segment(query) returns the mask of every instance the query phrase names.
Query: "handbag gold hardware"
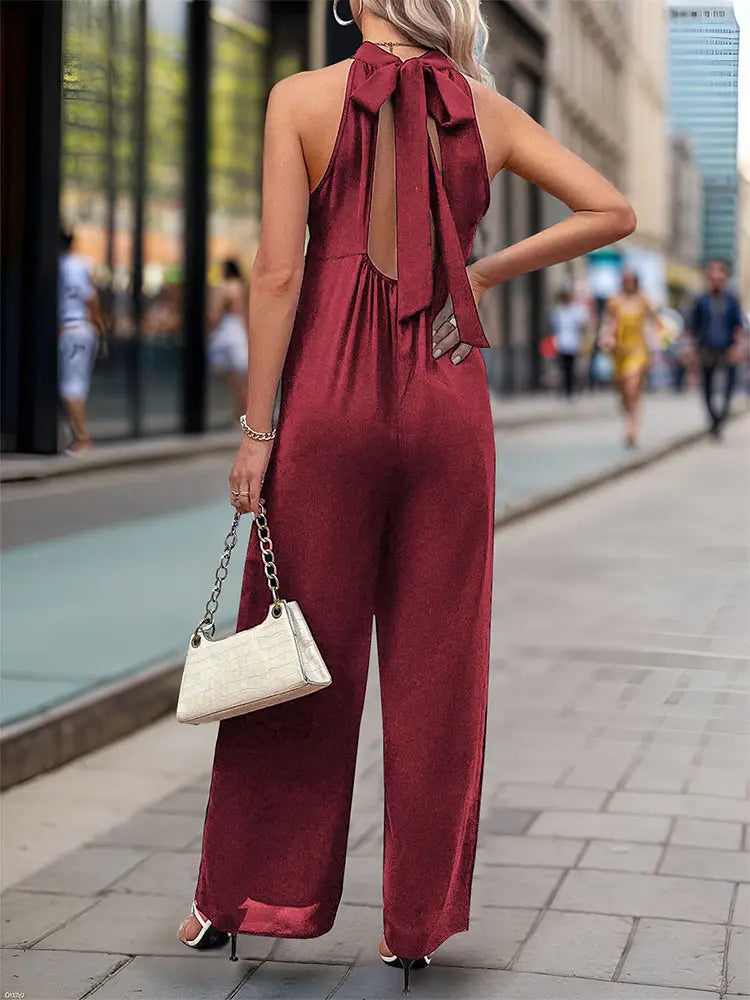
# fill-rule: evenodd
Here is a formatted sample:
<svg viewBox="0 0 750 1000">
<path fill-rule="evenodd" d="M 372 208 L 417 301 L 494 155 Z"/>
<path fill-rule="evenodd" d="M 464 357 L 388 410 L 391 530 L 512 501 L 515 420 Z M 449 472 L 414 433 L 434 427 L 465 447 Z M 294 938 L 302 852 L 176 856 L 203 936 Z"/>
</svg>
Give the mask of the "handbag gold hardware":
<svg viewBox="0 0 750 1000">
<path fill-rule="evenodd" d="M 178 722 L 197 724 L 229 718 L 297 698 L 331 685 L 331 676 L 297 602 L 283 599 L 279 593 L 279 584 L 264 502 L 260 500 L 258 513 L 254 518 L 265 576 L 272 598 L 265 620 L 258 625 L 218 640 L 213 639 L 219 599 L 233 549 L 236 544 L 240 513 L 235 512 L 203 618 L 190 637 L 175 714 Z"/>
</svg>

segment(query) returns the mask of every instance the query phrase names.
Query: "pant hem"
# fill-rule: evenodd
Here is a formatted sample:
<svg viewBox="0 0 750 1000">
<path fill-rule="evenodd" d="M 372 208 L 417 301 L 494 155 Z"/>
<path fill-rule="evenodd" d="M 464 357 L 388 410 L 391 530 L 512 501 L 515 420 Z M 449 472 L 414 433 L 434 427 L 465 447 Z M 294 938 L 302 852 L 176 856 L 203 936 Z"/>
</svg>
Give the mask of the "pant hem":
<svg viewBox="0 0 750 1000">
<path fill-rule="evenodd" d="M 214 918 L 210 907 L 203 908 L 200 899 L 196 897 L 196 904 L 201 913 L 208 918 L 216 929 L 232 934 L 242 934 L 280 938 L 294 938 L 303 939 L 319 937 L 329 932 L 333 926 L 336 914 L 322 904 L 315 904 L 305 907 L 278 906 L 247 899 L 233 914 L 218 912 Z"/>
<path fill-rule="evenodd" d="M 446 923 L 428 934 L 414 937 L 408 946 L 408 950 L 399 947 L 399 941 L 404 939 L 404 931 L 399 932 L 390 924 L 385 925 L 385 937 L 387 945 L 392 952 L 402 957 L 415 958 L 431 954 L 450 937 L 469 930 L 469 921 L 468 917 L 461 921 Z"/>
</svg>

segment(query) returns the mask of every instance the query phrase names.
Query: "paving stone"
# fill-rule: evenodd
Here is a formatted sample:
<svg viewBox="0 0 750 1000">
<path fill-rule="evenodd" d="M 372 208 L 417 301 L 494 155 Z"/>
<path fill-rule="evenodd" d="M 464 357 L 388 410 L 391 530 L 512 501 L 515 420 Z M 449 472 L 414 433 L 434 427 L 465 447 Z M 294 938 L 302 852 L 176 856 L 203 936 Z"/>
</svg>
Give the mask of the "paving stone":
<svg viewBox="0 0 750 1000">
<path fill-rule="evenodd" d="M 213 949 L 199 953 L 191 953 L 183 946 L 186 956 L 176 957 L 154 956 L 137 956 L 94 992 L 91 1000 L 133 1000 L 138 997 L 144 1000 L 208 1000 L 222 1000 L 236 996 L 234 992 L 242 981 L 255 972 L 256 964 L 245 961 L 229 962 L 227 950 L 221 951 L 225 962 L 205 960 L 208 954 L 215 953 Z"/>
<path fill-rule="evenodd" d="M 291 997 L 297 1000 L 327 1000 L 349 970 L 347 965 L 318 965 L 307 963 L 286 963 L 273 961 L 264 963 L 246 980 L 237 993 L 233 995 L 232 1000 L 286 1000 Z"/>
<path fill-rule="evenodd" d="M 734 771 L 729 768 L 698 768 L 688 781 L 687 791 L 692 794 L 716 795 L 744 799 L 747 794 L 747 768 L 738 768 Z"/>
<path fill-rule="evenodd" d="M 79 896 L 25 891 L 10 889 L 2 893 L 0 898 L 2 906 L 2 935 L 0 941 L 3 947 L 26 946 L 78 915 L 95 903 L 96 898 Z M 109 946 L 98 950 L 105 951 L 121 950 Z"/>
<path fill-rule="evenodd" d="M 729 939 L 727 973 L 727 993 L 732 994 L 750 995 L 750 929 L 746 928 L 732 927 L 729 932 Z"/>
<path fill-rule="evenodd" d="M 594 841 L 587 848 L 578 864 L 578 868 L 589 868 L 613 871 L 624 871 L 648 873 L 655 873 L 663 848 L 659 845 L 628 843 L 613 841 Z"/>
<path fill-rule="evenodd" d="M 730 883 L 683 878 L 674 876 L 583 870 L 577 869 L 568 872 L 552 904 L 553 909 L 632 916 L 683 919 L 687 913 L 696 921 L 723 923 L 727 921 L 734 886 Z"/>
<path fill-rule="evenodd" d="M 482 907 L 543 907 L 558 884 L 563 873 L 562 869 L 487 865 L 475 864 L 472 901 Z"/>
<path fill-rule="evenodd" d="M 382 908 L 383 900 L 382 884 L 383 880 L 383 860 L 382 855 L 348 855 L 346 862 L 342 900 L 348 903 L 363 904 Z"/>
<path fill-rule="evenodd" d="M 742 884 L 738 886 L 737 895 L 732 920 L 733 924 L 746 927 L 750 927 L 750 886 L 746 884 Z"/>
<path fill-rule="evenodd" d="M 584 978 L 610 980 L 629 938 L 633 922 L 631 918 L 548 911 L 512 966 L 518 971 L 535 972 Z"/>
<path fill-rule="evenodd" d="M 717 796 L 699 795 L 683 795 L 621 791 L 614 794 L 607 807 L 609 812 L 618 813 L 636 813 L 644 815 L 679 816 L 736 822 L 750 822 L 750 801 L 741 801 Z"/>
<path fill-rule="evenodd" d="M 536 812 L 506 808 L 494 807 L 489 809 L 482 821 L 482 831 L 493 834 L 520 834 L 526 831 L 537 816 Z"/>
<path fill-rule="evenodd" d="M 15 884 L 14 888 L 86 896 L 92 896 L 100 893 L 150 855 L 147 849 L 89 846 L 65 854 L 57 861 L 43 868 L 27 878 Z"/>
<path fill-rule="evenodd" d="M 647 791 L 672 792 L 680 793 L 685 780 L 685 775 L 681 769 L 676 769 L 673 764 L 672 768 L 649 766 L 640 766 L 633 771 L 625 785 L 627 789 Z"/>
<path fill-rule="evenodd" d="M 539 912 L 534 909 L 496 907 L 484 909 L 473 908 L 468 930 L 451 936 L 435 952 L 433 963 L 437 965 L 491 968 L 507 968 L 518 948 L 529 932 Z"/>
<path fill-rule="evenodd" d="M 155 893 L 159 895 L 178 897 L 183 894 L 192 900 L 192 893 L 196 885 L 201 856 L 199 852 L 168 852 L 162 851 L 149 856 L 143 863 L 138 865 L 112 885 L 111 890 L 136 893 Z"/>
<path fill-rule="evenodd" d="M 42 949 L 58 949 L 74 951 L 106 951 L 137 955 L 185 956 L 190 951 L 177 937 L 177 929 L 184 918 L 189 915 L 191 895 L 189 890 L 180 897 L 114 892 L 100 899 L 90 910 L 71 920 L 62 928 L 44 937 L 36 947 Z M 238 937 L 238 954 L 247 959 L 263 959 L 268 956 L 275 939 L 260 936 L 244 934 Z M 228 960 L 228 947 L 205 950 L 200 957 L 210 960 L 222 958 Z"/>
<path fill-rule="evenodd" d="M 205 816 L 208 800 L 208 788 L 195 789 L 191 787 L 186 787 L 172 794 L 149 806 L 150 811 L 186 814 L 200 816 L 202 820 Z"/>
<path fill-rule="evenodd" d="M 741 847 L 741 839 L 742 829 L 741 824 L 698 819 L 678 818 L 675 823 L 670 839 L 670 843 L 675 845 L 737 850 Z"/>
<path fill-rule="evenodd" d="M 34 949 L 18 951 L 5 950 L 2 955 L 2 965 L 0 969 L 0 992 L 3 997 L 24 996 L 30 1000 L 77 1000 L 91 989 L 122 963 L 128 961 L 128 957 L 114 954 L 52 953 Z"/>
<path fill-rule="evenodd" d="M 718 991 L 720 987 L 725 940 L 725 928 L 716 924 L 692 923 L 685 920 L 664 920 L 642 919 L 637 927 L 631 948 L 624 962 L 619 980 Z"/>
<path fill-rule="evenodd" d="M 744 852 L 719 850 L 691 847 L 669 846 L 659 870 L 661 874 L 684 875 L 695 878 L 716 879 L 739 882 L 750 882 L 750 853 Z"/>
<path fill-rule="evenodd" d="M 605 799 L 606 792 L 590 789 L 562 787 L 554 787 L 532 784 L 505 784 L 500 787 L 493 800 L 493 804 L 506 808 L 535 810 L 535 811 L 551 809 L 595 811 L 601 808 Z"/>
<path fill-rule="evenodd" d="M 173 850 L 187 847 L 189 843 L 202 833 L 203 817 L 172 813 L 152 812 L 147 810 L 137 814 L 124 822 L 99 835 L 88 843 L 96 846 L 111 845 Z"/>
<path fill-rule="evenodd" d="M 624 751 L 616 755 L 601 756 L 600 754 L 592 755 L 577 763 L 565 778 L 564 785 L 570 787 L 595 788 L 609 790 L 617 786 L 631 765 L 634 758 L 633 750 L 628 746 Z"/>
<path fill-rule="evenodd" d="M 333 928 L 327 933 L 319 937 L 306 939 L 278 939 L 273 949 L 273 960 L 281 962 L 296 962 L 350 965 L 362 957 L 366 960 L 377 954 L 379 942 L 383 934 L 382 910 L 378 907 L 355 905 L 342 903 L 339 907 Z M 246 954 L 241 947 L 238 938 L 238 954 Z"/>
<path fill-rule="evenodd" d="M 426 1000 L 456 1000 L 462 998 L 473 1000 L 717 1000 L 717 994 L 699 990 L 687 990 L 619 983 L 479 968 L 462 968 L 440 967 L 433 962 L 428 968 L 413 973 L 413 997 L 421 996 Z M 332 1000 L 392 1000 L 401 992 L 398 972 L 379 963 L 355 968 L 333 994 Z"/>
<path fill-rule="evenodd" d="M 576 840 L 506 835 L 502 836 L 486 835 L 480 838 L 480 845 L 477 852 L 477 862 L 504 865 L 512 865 L 565 868 L 574 866 L 585 844 L 583 840 Z"/>
<path fill-rule="evenodd" d="M 582 839 L 606 839 L 611 840 L 661 843 L 665 841 L 669 831 L 669 819 L 655 816 L 638 816 L 562 811 L 548 811 L 541 814 L 527 832 L 532 836 L 571 837 Z"/>
</svg>

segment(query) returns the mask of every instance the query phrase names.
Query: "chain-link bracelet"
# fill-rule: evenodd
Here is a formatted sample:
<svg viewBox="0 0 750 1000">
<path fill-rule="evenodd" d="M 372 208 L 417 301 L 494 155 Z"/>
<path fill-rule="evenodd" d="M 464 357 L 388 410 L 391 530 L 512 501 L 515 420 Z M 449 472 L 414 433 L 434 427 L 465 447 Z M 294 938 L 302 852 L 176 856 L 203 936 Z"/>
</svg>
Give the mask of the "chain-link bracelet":
<svg viewBox="0 0 750 1000">
<path fill-rule="evenodd" d="M 265 441 L 273 439 L 276 434 L 276 428 L 274 427 L 271 431 L 265 432 L 260 432 L 255 430 L 248 425 L 245 415 L 243 413 L 239 419 L 240 424 L 245 434 L 253 440 Z"/>
</svg>

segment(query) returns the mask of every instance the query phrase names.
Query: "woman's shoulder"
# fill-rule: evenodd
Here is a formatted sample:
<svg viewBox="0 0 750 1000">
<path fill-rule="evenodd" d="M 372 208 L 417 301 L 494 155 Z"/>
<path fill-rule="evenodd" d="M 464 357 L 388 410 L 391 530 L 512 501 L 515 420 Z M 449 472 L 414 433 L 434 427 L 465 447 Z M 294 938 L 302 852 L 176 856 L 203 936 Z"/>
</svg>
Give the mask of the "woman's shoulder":
<svg viewBox="0 0 750 1000">
<path fill-rule="evenodd" d="M 345 87 L 349 68 L 353 60 L 347 59 L 318 69 L 301 71 L 282 78 L 272 87 L 269 97 L 269 107 L 273 105 L 284 110 L 300 121 L 305 121 L 330 100 L 340 99 L 342 91 Z"/>
</svg>

